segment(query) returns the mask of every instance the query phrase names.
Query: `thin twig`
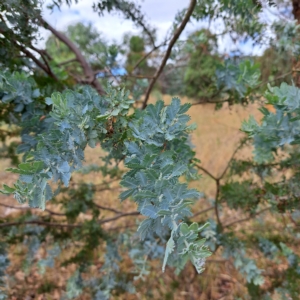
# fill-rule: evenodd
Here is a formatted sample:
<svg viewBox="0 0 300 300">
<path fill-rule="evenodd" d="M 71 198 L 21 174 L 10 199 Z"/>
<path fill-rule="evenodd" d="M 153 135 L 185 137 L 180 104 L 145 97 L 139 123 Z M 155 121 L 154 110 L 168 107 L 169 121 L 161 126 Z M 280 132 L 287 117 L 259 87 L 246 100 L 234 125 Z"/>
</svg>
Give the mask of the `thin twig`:
<svg viewBox="0 0 300 300">
<path fill-rule="evenodd" d="M 83 224 L 82 223 L 78 224 L 67 224 L 50 222 L 46 222 L 38 220 L 33 220 L 31 221 L 9 222 L 5 223 L 0 223 L 0 228 L 14 226 L 33 224 L 44 226 L 52 227 L 71 228 L 79 228 L 83 226 Z M 120 214 L 114 217 L 101 220 L 97 222 L 99 225 L 102 224 L 118 220 L 118 219 L 129 216 L 138 215 L 141 213 L 137 212 L 127 212 L 129 213 Z"/>
<path fill-rule="evenodd" d="M 137 63 L 134 65 L 133 70 L 134 70 L 146 59 L 155 51 L 161 47 L 165 45 L 166 45 L 167 41 L 166 41 L 161 44 L 157 46 L 154 46 L 149 52 L 139 59 Z"/>
<path fill-rule="evenodd" d="M 15 43 L 25 55 L 33 60 L 37 66 L 41 68 L 44 72 L 54 79 L 54 80 L 59 81 L 59 80 L 55 74 L 52 71 L 49 66 L 45 65 L 39 60 L 28 50 L 24 47 Z"/>
<path fill-rule="evenodd" d="M 290 71 L 275 78 L 271 80 L 269 80 L 265 82 L 261 82 L 261 83 L 256 86 L 259 87 L 265 84 L 276 81 L 277 80 L 285 77 L 291 74 L 296 71 L 298 70 L 293 70 L 291 71 Z"/>
<path fill-rule="evenodd" d="M 28 210 L 37 209 L 35 208 L 28 207 L 16 206 L 8 205 L 3 203 L 0 203 L 0 206 L 12 209 L 21 210 Z M 61 216 L 65 216 L 66 215 L 62 213 L 58 213 L 53 211 L 46 208 L 45 211 L 50 214 L 53 215 Z"/>
<path fill-rule="evenodd" d="M 224 228 L 227 228 L 238 223 L 240 223 L 250 220 L 258 215 L 263 213 L 271 209 L 271 206 L 270 206 L 266 208 L 265 208 L 260 211 L 250 215 L 251 216 L 242 219 L 236 220 L 232 222 L 225 225 Z"/>
<path fill-rule="evenodd" d="M 194 214 L 191 218 L 193 218 L 200 215 L 205 213 L 214 209 L 214 206 L 212 206 L 210 207 L 205 209 Z"/>
<path fill-rule="evenodd" d="M 219 179 L 213 175 L 207 170 L 201 166 L 197 164 L 195 164 L 196 167 L 201 170 L 214 180 L 215 180 L 215 181 Z"/>
<path fill-rule="evenodd" d="M 150 96 L 150 94 L 158 78 L 162 72 L 166 64 L 166 63 L 170 56 L 173 47 L 176 42 L 184 29 L 190 18 L 193 12 L 197 2 L 196 0 L 191 0 L 190 3 L 189 7 L 183 20 L 179 27 L 177 29 L 173 37 L 170 42 L 162 61 L 160 66 L 155 74 L 146 91 L 146 93 L 142 108 L 143 109 L 145 109 Z"/>
<path fill-rule="evenodd" d="M 77 59 L 75 58 L 71 58 L 73 59 L 70 59 L 66 61 L 59 63 L 58 62 L 58 66 L 62 66 L 73 62 L 77 62 Z"/>
<path fill-rule="evenodd" d="M 125 213 L 118 215 L 117 216 L 106 219 L 104 219 L 98 222 L 98 224 L 102 224 L 117 220 L 118 219 L 129 216 L 140 215 L 140 213 L 138 212 L 127 212 L 129 213 Z"/>
<path fill-rule="evenodd" d="M 117 214 L 122 214 L 122 212 L 118 210 L 108 207 L 104 206 L 94 203 L 94 206 L 98 208 L 103 210 L 107 210 L 113 212 Z"/>
<path fill-rule="evenodd" d="M 221 232 L 223 229 L 223 225 L 220 219 L 218 207 L 219 203 L 220 184 L 220 179 L 217 179 L 216 182 L 216 190 L 215 203 L 214 207 L 218 225 L 219 225 Z"/>
<path fill-rule="evenodd" d="M 230 165 L 230 164 L 235 156 L 236 154 L 240 149 L 243 145 L 245 143 L 241 142 L 235 150 L 231 156 L 231 157 L 228 162 L 227 165 L 222 173 L 218 178 L 220 181 L 223 178 L 227 171 Z"/>
<path fill-rule="evenodd" d="M 34 220 L 30 221 L 10 222 L 4 223 L 0 223 L 0 228 L 14 226 L 26 225 L 33 224 L 50 227 L 54 227 L 69 228 L 78 228 L 82 226 L 82 224 L 64 224 L 60 223 L 46 222 L 37 220 Z"/>
</svg>

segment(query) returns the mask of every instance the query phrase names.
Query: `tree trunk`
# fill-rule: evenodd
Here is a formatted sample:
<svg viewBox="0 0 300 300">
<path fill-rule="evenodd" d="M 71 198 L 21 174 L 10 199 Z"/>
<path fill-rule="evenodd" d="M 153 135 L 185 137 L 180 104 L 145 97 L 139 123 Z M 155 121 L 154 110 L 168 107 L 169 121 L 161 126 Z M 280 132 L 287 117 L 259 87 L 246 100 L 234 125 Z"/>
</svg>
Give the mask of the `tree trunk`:
<svg viewBox="0 0 300 300">
<path fill-rule="evenodd" d="M 300 61 L 295 58 L 294 57 L 293 69 L 295 70 L 293 73 L 293 78 L 294 82 L 297 87 L 300 87 L 300 71 L 299 73 L 300 67 Z M 293 10 L 293 14 L 294 18 L 297 22 L 297 24 L 300 24 L 300 0 L 292 0 Z"/>
<path fill-rule="evenodd" d="M 300 1 L 298 0 L 292 0 L 293 8 L 293 14 L 296 21 L 297 19 L 297 23 L 300 24 Z"/>
</svg>

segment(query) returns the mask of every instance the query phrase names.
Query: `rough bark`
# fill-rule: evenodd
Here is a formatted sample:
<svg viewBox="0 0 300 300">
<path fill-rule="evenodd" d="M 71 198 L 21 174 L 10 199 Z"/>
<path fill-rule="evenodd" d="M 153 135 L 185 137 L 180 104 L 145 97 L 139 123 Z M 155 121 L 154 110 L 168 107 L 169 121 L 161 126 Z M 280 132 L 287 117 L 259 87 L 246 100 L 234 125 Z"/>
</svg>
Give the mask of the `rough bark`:
<svg viewBox="0 0 300 300">
<path fill-rule="evenodd" d="M 293 68 L 294 72 L 293 73 L 293 78 L 294 82 L 297 87 L 300 87 L 300 71 L 299 73 L 300 67 L 300 61 L 296 59 L 294 59 Z M 297 22 L 297 24 L 300 24 L 300 0 L 292 0 L 293 10 L 293 14 L 294 18 Z"/>
</svg>

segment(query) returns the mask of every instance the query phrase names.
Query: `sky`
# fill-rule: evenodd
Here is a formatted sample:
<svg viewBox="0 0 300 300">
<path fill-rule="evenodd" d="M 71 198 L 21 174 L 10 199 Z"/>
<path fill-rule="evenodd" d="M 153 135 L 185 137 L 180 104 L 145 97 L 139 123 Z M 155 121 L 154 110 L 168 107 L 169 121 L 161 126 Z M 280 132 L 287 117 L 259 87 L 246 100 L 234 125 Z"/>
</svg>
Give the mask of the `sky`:
<svg viewBox="0 0 300 300">
<path fill-rule="evenodd" d="M 110 42 L 114 41 L 121 42 L 124 34 L 128 32 L 137 34 L 141 31 L 131 21 L 123 19 L 121 15 L 116 14 L 114 15 L 106 13 L 102 17 L 93 11 L 92 7 L 95 0 L 78 0 L 78 4 L 72 4 L 70 8 L 66 5 L 63 5 L 60 10 L 56 8 L 52 12 L 46 8 L 47 4 L 53 2 L 50 0 L 45 0 L 43 7 L 43 15 L 46 20 L 58 30 L 65 30 L 68 25 L 79 22 L 90 23 L 97 28 L 99 32 L 102 32 L 105 39 Z M 148 22 L 157 29 L 158 44 L 163 40 L 171 26 L 177 12 L 189 6 L 189 0 L 135 0 L 140 4 Z M 264 48 L 258 47 L 252 47 L 251 40 L 247 43 L 239 46 L 246 55 L 250 54 L 259 55 L 263 53 Z M 185 38 L 189 33 L 201 28 L 206 27 L 209 25 L 202 21 L 202 23 L 189 23 L 182 34 L 181 38 Z M 232 42 L 228 36 L 219 41 L 219 51 L 229 53 L 233 50 Z M 50 32 L 44 29 L 41 29 L 42 40 L 38 42 L 39 47 L 44 47 L 45 42 L 50 34 Z M 274 14 L 267 11 L 264 14 L 264 18 L 274 20 Z"/>
<path fill-rule="evenodd" d="M 52 1 L 46 1 L 44 6 L 43 13 L 44 18 L 53 26 L 58 30 L 62 30 L 66 29 L 68 25 L 81 21 L 80 22 L 92 23 L 99 31 L 104 33 L 105 38 L 109 40 L 115 40 L 120 43 L 124 34 L 127 32 L 139 33 L 140 31 L 131 21 L 125 20 L 119 15 L 113 15 L 105 13 L 105 16 L 100 16 L 91 8 L 95 0 L 79 0 L 79 4 L 73 4 L 71 8 L 66 5 L 61 6 L 61 12 L 56 8 L 52 13 L 46 8 L 46 4 Z M 158 29 L 157 34 L 159 41 L 163 40 L 168 30 L 171 26 L 175 16 L 178 11 L 188 6 L 190 1 L 188 0 L 145 0 L 136 2 L 142 5 L 142 9 L 145 13 L 147 21 Z M 44 41 L 40 41 L 42 46 L 49 34 L 46 30 L 41 31 Z M 194 25 L 189 25 L 186 32 L 193 29 Z"/>
</svg>

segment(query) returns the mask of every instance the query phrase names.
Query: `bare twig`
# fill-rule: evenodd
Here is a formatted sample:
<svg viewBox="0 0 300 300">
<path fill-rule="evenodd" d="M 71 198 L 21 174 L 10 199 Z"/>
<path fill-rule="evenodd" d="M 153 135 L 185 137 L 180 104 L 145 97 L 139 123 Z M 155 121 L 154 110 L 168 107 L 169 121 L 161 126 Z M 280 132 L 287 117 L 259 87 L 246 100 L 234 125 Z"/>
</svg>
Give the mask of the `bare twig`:
<svg viewBox="0 0 300 300">
<path fill-rule="evenodd" d="M 73 62 L 77 62 L 78 61 L 77 58 L 73 58 L 71 59 L 70 59 L 66 61 L 59 63 L 58 62 L 58 66 L 62 66 Z"/>
<path fill-rule="evenodd" d="M 36 208 L 27 207 L 17 206 L 8 205 L 3 203 L 2 203 L 0 203 L 0 206 L 12 209 L 21 210 L 31 210 Z M 45 209 L 46 212 L 52 215 L 63 216 L 64 216 L 66 215 L 62 213 L 58 213 L 48 209 Z"/>
<path fill-rule="evenodd" d="M 117 215 L 117 216 L 105 219 L 102 220 L 98 222 L 98 224 L 102 224 L 117 220 L 118 219 L 129 216 L 140 215 L 140 213 L 138 212 L 127 212 L 129 213 L 125 213 Z"/>
<path fill-rule="evenodd" d="M 146 59 L 155 51 L 161 47 L 165 45 L 166 45 L 167 41 L 166 41 L 161 44 L 157 46 L 155 46 L 146 54 L 138 60 L 138 61 L 133 68 L 134 71 L 145 59 Z"/>
<path fill-rule="evenodd" d="M 4 24 L 4 30 L 3 28 L 1 29 L 0 27 L 0 33 L 4 35 L 5 37 L 9 36 L 9 39 L 11 42 L 13 44 L 23 52 L 26 56 L 27 57 L 33 60 L 36 65 L 40 68 L 47 74 L 55 80 L 58 81 L 58 79 L 54 73 L 53 73 L 48 64 L 45 60 L 44 57 L 42 57 L 45 63 L 44 65 L 39 59 L 38 59 L 24 46 L 15 40 L 13 30 L 8 27 L 4 19 L 0 13 L 0 17 Z M 41 54 L 41 50 L 38 49 L 33 46 L 30 46 L 33 50 Z"/>
<path fill-rule="evenodd" d="M 193 106 L 197 105 L 201 105 L 209 103 L 215 104 L 228 102 L 229 101 L 228 99 L 222 100 L 215 100 L 205 99 L 205 101 L 201 101 L 194 103 L 190 104 Z"/>
<path fill-rule="evenodd" d="M 118 210 L 108 207 L 104 206 L 94 203 L 94 206 L 98 208 L 103 210 L 107 210 L 113 212 L 117 214 L 122 214 L 122 212 Z"/>
<path fill-rule="evenodd" d="M 143 75 L 136 75 L 132 74 L 120 75 L 107 74 L 103 74 L 103 77 L 114 77 L 117 81 L 117 77 L 122 78 L 126 78 L 124 79 L 131 78 L 147 79 L 151 79 L 155 78 L 153 76 Z"/>
<path fill-rule="evenodd" d="M 195 166 L 199 169 L 201 170 L 214 180 L 216 181 L 218 178 L 213 175 L 207 170 L 201 166 L 196 164 Z"/>
<path fill-rule="evenodd" d="M 47 74 L 54 79 L 54 80 L 59 81 L 57 77 L 52 71 L 47 62 L 46 66 L 45 64 L 44 64 L 38 59 L 28 50 L 24 47 L 16 43 L 15 43 L 20 49 L 27 57 L 32 59 L 38 67 L 39 67 Z M 43 60 L 45 61 L 44 58 Z"/>
<path fill-rule="evenodd" d="M 223 229 L 223 225 L 220 219 L 218 207 L 219 203 L 220 186 L 220 179 L 217 179 L 216 182 L 216 190 L 215 203 L 214 207 L 218 225 L 219 225 L 221 231 Z"/>
<path fill-rule="evenodd" d="M 44 226 L 52 227 L 71 228 L 79 228 L 83 226 L 83 224 L 67 224 L 51 222 L 46 222 L 38 220 L 34 220 L 30 221 L 10 222 L 4 223 L 0 223 L 0 228 L 13 226 L 17 226 L 33 224 Z M 130 212 L 126 213 L 120 214 L 114 217 L 101 220 L 96 223 L 101 224 L 107 223 L 118 220 L 118 219 L 129 216 L 137 215 L 141 214 L 138 212 Z"/>
<path fill-rule="evenodd" d="M 276 81 L 277 80 L 285 77 L 292 74 L 294 72 L 298 70 L 293 70 L 291 71 L 290 71 L 286 73 L 276 77 L 277 78 L 275 78 L 271 80 L 265 81 L 267 82 L 262 82 L 258 85 L 256 86 L 259 87 L 265 84 Z"/>
<path fill-rule="evenodd" d="M 160 66 L 155 74 L 146 91 L 146 93 L 142 108 L 143 109 L 145 109 L 151 92 L 158 78 L 162 72 L 171 53 L 174 45 L 178 39 L 184 29 L 190 18 L 196 5 L 197 1 L 195 0 L 190 0 L 190 4 L 185 16 L 184 17 L 182 22 L 175 32 L 175 33 L 169 44 Z"/>
<path fill-rule="evenodd" d="M 243 145 L 245 143 L 241 142 L 235 150 L 231 156 L 231 157 L 228 162 L 227 165 L 222 173 L 218 178 L 220 181 L 223 178 L 227 171 L 230 165 L 230 164 L 235 156 L 236 154 L 240 149 Z"/>
<path fill-rule="evenodd" d="M 212 207 L 209 207 L 205 209 L 203 209 L 203 210 L 198 212 L 194 214 L 191 218 L 193 218 L 200 215 L 205 213 L 214 209 L 214 206 L 210 206 Z"/>
<path fill-rule="evenodd" d="M 60 223 L 46 222 L 37 220 L 34 220 L 30 221 L 10 222 L 4 223 L 0 223 L 0 228 L 7 227 L 16 226 L 33 224 L 50 227 L 54 227 L 69 228 L 78 228 L 82 226 L 82 224 L 64 224 Z"/>
<path fill-rule="evenodd" d="M 263 209 L 253 214 L 252 214 L 248 217 L 242 219 L 236 220 L 225 225 L 224 228 L 227 228 L 238 223 L 240 223 L 250 220 L 258 215 L 263 213 L 271 209 L 271 206 L 268 207 Z"/>
</svg>

